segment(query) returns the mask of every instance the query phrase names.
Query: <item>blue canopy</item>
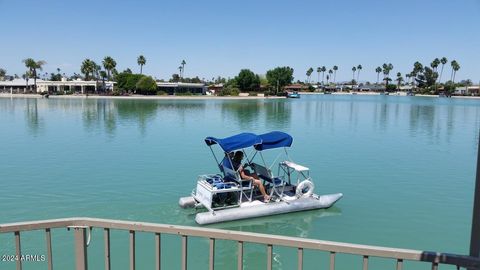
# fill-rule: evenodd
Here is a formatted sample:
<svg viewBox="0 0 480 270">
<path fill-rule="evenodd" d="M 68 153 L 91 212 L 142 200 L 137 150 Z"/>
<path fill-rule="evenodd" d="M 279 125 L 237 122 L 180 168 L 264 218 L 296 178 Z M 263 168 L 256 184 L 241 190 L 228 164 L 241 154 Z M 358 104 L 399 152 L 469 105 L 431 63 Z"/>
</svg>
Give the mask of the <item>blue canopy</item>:
<svg viewBox="0 0 480 270">
<path fill-rule="evenodd" d="M 259 151 L 276 148 L 283 147 L 290 147 L 293 141 L 293 139 L 289 134 L 282 132 L 278 131 L 275 131 L 267 133 L 263 134 L 257 136 L 261 138 L 262 143 L 260 144 L 255 145 L 254 148 Z"/>
<path fill-rule="evenodd" d="M 205 140 L 206 144 L 209 146 L 217 144 L 226 152 L 230 152 L 236 150 L 253 146 L 257 145 L 262 143 L 262 139 L 258 136 L 252 133 L 242 133 L 229 137 L 221 139 L 211 137 L 207 137 Z"/>
</svg>

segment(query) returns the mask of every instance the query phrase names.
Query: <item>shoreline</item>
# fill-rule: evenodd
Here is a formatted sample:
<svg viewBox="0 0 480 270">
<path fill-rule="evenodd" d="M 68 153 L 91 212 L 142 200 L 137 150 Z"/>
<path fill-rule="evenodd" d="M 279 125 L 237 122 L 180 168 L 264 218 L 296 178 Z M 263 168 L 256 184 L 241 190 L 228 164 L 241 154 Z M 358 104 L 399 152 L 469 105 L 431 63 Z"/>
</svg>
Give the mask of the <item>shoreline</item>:
<svg viewBox="0 0 480 270">
<path fill-rule="evenodd" d="M 168 95 L 162 96 L 148 96 L 142 95 L 120 96 L 80 95 L 50 95 L 49 98 L 56 99 L 125 99 L 148 100 L 253 100 L 276 99 L 284 99 L 287 97 L 277 96 L 271 96 L 267 97 L 263 96 L 209 96 L 205 95 L 201 96 L 172 96 Z M 36 98 L 41 99 L 44 97 L 39 94 L 20 94 L 0 93 L 0 98 Z M 355 95 L 374 96 L 382 95 L 380 93 L 362 92 L 355 92 Z M 453 96 L 450 98 L 463 99 L 480 99 L 480 96 Z M 302 95 L 324 95 L 324 93 L 316 92 L 298 92 Z M 347 92 L 335 92 L 330 95 L 354 95 L 353 93 Z M 417 94 L 416 97 L 427 97 L 438 98 L 438 95 Z M 399 96 L 406 97 L 406 93 L 392 93 L 388 96 Z"/>
<path fill-rule="evenodd" d="M 373 96 L 377 96 L 381 95 L 381 93 L 375 92 L 354 92 L 356 96 L 357 95 Z M 480 99 L 480 96 L 451 96 L 451 98 L 466 99 Z M 324 93 L 316 92 L 298 92 L 299 94 L 304 95 L 324 95 Z M 438 95 L 417 94 L 413 97 L 428 97 L 437 98 L 440 96 Z M 387 96 L 396 96 L 407 97 L 406 93 L 400 92 L 394 92 L 396 93 L 391 93 Z M 331 93 L 331 95 L 354 95 L 353 93 L 349 92 L 333 92 L 335 93 Z"/>
<path fill-rule="evenodd" d="M 50 95 L 49 98 L 56 99 L 70 99 L 68 98 L 77 99 L 127 99 L 150 100 L 252 100 L 275 99 L 284 99 L 287 97 L 271 96 L 267 97 L 261 96 L 210 96 L 206 95 L 198 96 L 172 96 L 168 95 L 162 96 L 149 96 L 141 95 L 121 96 L 117 96 L 83 95 Z M 42 99 L 43 96 L 39 94 L 18 94 L 0 93 L 0 98 L 35 98 Z"/>
</svg>

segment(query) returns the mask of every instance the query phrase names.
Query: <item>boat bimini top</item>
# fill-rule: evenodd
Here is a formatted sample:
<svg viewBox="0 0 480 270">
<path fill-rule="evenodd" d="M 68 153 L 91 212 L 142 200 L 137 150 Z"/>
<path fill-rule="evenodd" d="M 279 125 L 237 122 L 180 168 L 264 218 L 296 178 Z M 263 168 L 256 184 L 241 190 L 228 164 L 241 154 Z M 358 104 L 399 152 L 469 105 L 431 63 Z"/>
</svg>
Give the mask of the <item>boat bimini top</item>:
<svg viewBox="0 0 480 270">
<path fill-rule="evenodd" d="M 237 150 L 250 147 L 252 146 L 258 151 L 282 147 L 290 147 L 294 139 L 288 134 L 283 132 L 277 131 L 273 131 L 265 134 L 258 135 L 251 133 L 242 133 L 225 138 L 221 139 L 213 137 L 207 137 L 205 140 L 206 144 L 209 146 L 217 144 L 227 153 Z"/>
</svg>

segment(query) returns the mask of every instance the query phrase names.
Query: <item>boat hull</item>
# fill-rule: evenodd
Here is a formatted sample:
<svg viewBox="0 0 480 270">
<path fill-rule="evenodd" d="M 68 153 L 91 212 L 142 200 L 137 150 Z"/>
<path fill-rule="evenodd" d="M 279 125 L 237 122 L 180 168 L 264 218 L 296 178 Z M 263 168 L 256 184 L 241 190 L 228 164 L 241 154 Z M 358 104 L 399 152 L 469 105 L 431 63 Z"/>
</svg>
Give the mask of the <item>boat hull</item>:
<svg viewBox="0 0 480 270">
<path fill-rule="evenodd" d="M 240 207 L 219 210 L 214 212 L 203 212 L 196 215 L 195 220 L 198 224 L 203 225 L 222 222 L 274 215 L 309 210 L 327 208 L 331 207 L 334 203 L 343 197 L 343 193 L 337 193 L 335 194 L 330 194 L 326 195 L 305 197 L 277 202 L 264 203 L 257 201 L 241 203 Z"/>
</svg>

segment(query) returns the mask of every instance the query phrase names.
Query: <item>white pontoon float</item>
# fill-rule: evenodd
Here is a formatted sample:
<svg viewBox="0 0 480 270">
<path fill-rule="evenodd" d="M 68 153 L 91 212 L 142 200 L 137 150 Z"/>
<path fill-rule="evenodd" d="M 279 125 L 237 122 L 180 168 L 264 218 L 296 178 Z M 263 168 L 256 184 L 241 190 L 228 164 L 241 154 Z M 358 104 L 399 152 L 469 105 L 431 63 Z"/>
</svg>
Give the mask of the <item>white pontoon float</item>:
<svg viewBox="0 0 480 270">
<path fill-rule="evenodd" d="M 319 195 L 313 193 L 314 185 L 309 173 L 309 168 L 291 161 L 286 148 L 291 146 L 293 139 L 290 135 L 277 131 L 259 135 L 251 133 L 243 133 L 222 139 L 208 137 L 204 140 L 210 148 L 222 174 L 215 174 L 199 175 L 197 185 L 191 196 L 180 198 L 179 205 L 183 208 L 204 208 L 209 211 L 197 213 L 195 219 L 198 224 L 208 224 L 243 219 L 330 207 L 344 195 L 342 193 Z M 263 202 L 263 197 L 253 185 L 251 181 L 242 179 L 237 171 L 233 171 L 232 154 L 236 151 L 243 151 L 246 162 L 243 167 L 257 174 L 264 184 L 266 190 L 272 199 L 268 202 Z M 283 148 L 286 159 L 268 167 L 262 152 L 266 150 Z M 220 162 L 212 148 L 216 143 L 223 149 L 224 156 Z M 253 146 L 253 154 L 250 159 L 245 151 Z M 277 165 L 277 175 L 273 175 L 271 168 Z"/>
</svg>

